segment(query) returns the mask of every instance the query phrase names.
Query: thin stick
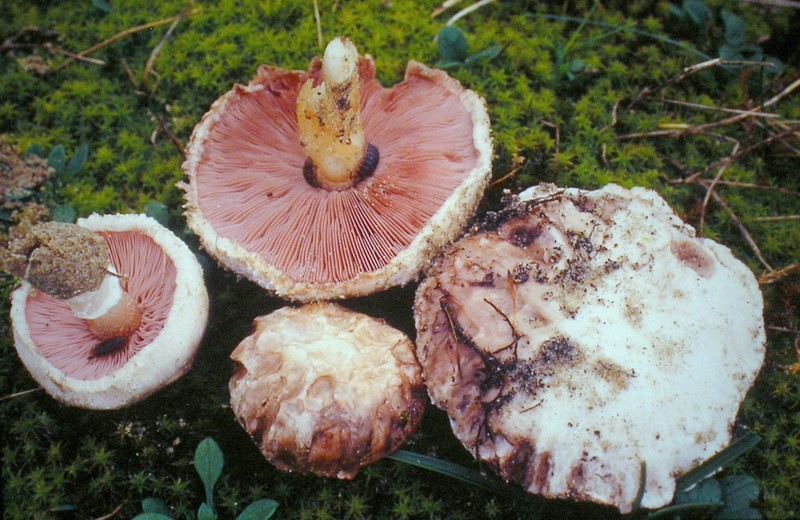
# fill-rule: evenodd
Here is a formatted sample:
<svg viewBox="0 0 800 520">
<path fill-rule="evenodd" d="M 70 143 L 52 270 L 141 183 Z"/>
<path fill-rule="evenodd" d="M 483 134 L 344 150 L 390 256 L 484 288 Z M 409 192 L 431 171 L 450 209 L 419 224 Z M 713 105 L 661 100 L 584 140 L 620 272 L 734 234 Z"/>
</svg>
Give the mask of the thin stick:
<svg viewBox="0 0 800 520">
<path fill-rule="evenodd" d="M 442 4 L 432 11 L 431 17 L 435 17 L 451 7 L 461 2 L 461 0 L 445 0 Z"/>
<path fill-rule="evenodd" d="M 478 9 L 495 1 L 496 0 L 481 0 L 463 9 L 457 13 L 446 22 L 446 25 L 451 25 L 463 17 L 472 12 Z"/>
<path fill-rule="evenodd" d="M 800 9 L 800 2 L 792 0 L 745 0 L 746 2 L 759 4 L 764 5 L 768 5 L 780 7 L 785 7 L 797 9 Z"/>
<path fill-rule="evenodd" d="M 766 113 L 755 111 L 741 110 L 722 107 L 715 107 L 707 105 L 692 103 L 678 100 L 668 99 L 662 99 L 663 102 L 670 104 L 692 108 L 739 114 L 756 117 L 771 118 L 780 118 L 780 114 L 770 113 Z"/>
<path fill-rule="evenodd" d="M 728 214 L 734 224 L 739 230 L 745 240 L 751 248 L 758 259 L 767 269 L 770 272 L 775 271 L 764 258 L 759 248 L 746 228 L 730 207 L 727 204 L 717 192 L 711 192 L 713 198 Z"/>
<path fill-rule="evenodd" d="M 767 190 L 794 196 L 800 196 L 800 192 L 796 192 L 788 189 L 765 185 L 720 179 L 717 184 L 741 188 Z M 672 184 L 692 184 L 682 179 L 675 179 L 677 180 L 668 181 Z M 695 182 L 704 186 L 709 182 L 707 179 L 699 179 Z"/>
<path fill-rule="evenodd" d="M 124 30 L 106 39 L 95 45 L 76 54 L 75 57 L 70 57 L 52 69 L 52 72 L 58 71 L 74 62 L 81 57 L 89 55 L 102 48 L 107 46 L 124 37 L 149 29 L 174 22 L 175 20 L 180 19 L 198 12 L 200 8 L 196 8 L 165 19 L 147 23 Z"/>
<path fill-rule="evenodd" d="M 800 220 L 800 215 L 781 215 L 777 216 L 754 217 L 749 220 L 756 221 L 768 222 L 785 221 L 789 221 Z"/>
<path fill-rule="evenodd" d="M 502 183 L 517 174 L 521 169 L 521 167 L 517 167 L 513 169 L 510 172 L 498 179 L 491 182 L 489 186 L 490 188 Z"/>
<path fill-rule="evenodd" d="M 167 40 L 169 38 L 179 22 L 184 18 L 179 16 L 171 25 L 162 38 L 150 54 L 144 69 L 142 79 L 142 88 L 146 90 L 150 73 L 154 65 L 154 63 Z M 155 91 L 154 87 L 153 91 Z"/>
<path fill-rule="evenodd" d="M 687 67 L 678 75 L 655 87 L 647 86 L 638 94 L 633 98 L 627 107 L 628 110 L 632 109 L 642 98 L 652 93 L 660 91 L 671 85 L 681 82 L 687 77 L 703 70 L 714 67 L 734 65 L 740 65 L 765 66 L 773 67 L 775 66 L 772 62 L 741 60 L 724 60 L 720 58 L 713 58 Z"/>
<path fill-rule="evenodd" d="M 796 263 L 771 272 L 763 273 L 758 279 L 758 283 L 762 285 L 771 284 L 776 282 L 795 272 L 800 271 L 800 263 Z"/>
<path fill-rule="evenodd" d="M 800 87 L 800 79 L 797 79 L 782 91 L 765 102 L 760 106 L 753 109 L 753 111 L 760 112 L 769 107 L 775 104 L 783 98 L 791 93 L 799 87 Z M 695 132 L 700 131 L 717 126 L 731 124 L 752 116 L 743 114 L 739 114 L 734 116 L 715 122 L 693 127 Z"/>
<path fill-rule="evenodd" d="M 705 168 L 691 175 L 687 178 L 687 182 L 691 182 L 713 169 L 728 165 L 740 157 L 748 154 L 755 150 L 776 140 L 782 139 L 788 135 L 795 133 L 794 129 L 789 128 L 778 133 L 772 135 L 763 140 L 753 144 L 741 150 L 735 151 L 729 155 L 719 160 Z"/>
<path fill-rule="evenodd" d="M 25 395 L 43 390 L 43 388 L 39 387 L 23 391 L 18 392 L 1 397 L 0 396 L 0 401 L 4 401 L 8 400 Z"/>
<path fill-rule="evenodd" d="M 318 4 L 318 0 L 313 0 L 313 5 L 317 32 L 318 46 L 321 49 L 325 48 L 323 47 L 324 42 L 321 25 L 321 20 L 319 8 Z"/>
<path fill-rule="evenodd" d="M 103 60 L 84 56 L 80 56 L 76 54 L 66 50 L 55 47 L 51 43 L 46 43 L 42 45 L 44 49 L 53 54 L 63 55 L 77 60 L 102 66 L 107 63 Z"/>
<path fill-rule="evenodd" d="M 732 163 L 729 162 L 722 165 L 714 179 L 706 186 L 706 193 L 701 208 L 699 227 L 699 233 L 701 237 L 703 234 L 704 222 L 708 203 L 717 184 L 728 167 Z M 731 157 L 737 154 L 739 147 L 739 143 L 735 144 Z"/>
<path fill-rule="evenodd" d="M 123 507 L 124 503 L 118 506 L 110 513 L 106 515 L 97 518 L 94 520 L 108 520 L 115 517 L 119 514 Z"/>
</svg>

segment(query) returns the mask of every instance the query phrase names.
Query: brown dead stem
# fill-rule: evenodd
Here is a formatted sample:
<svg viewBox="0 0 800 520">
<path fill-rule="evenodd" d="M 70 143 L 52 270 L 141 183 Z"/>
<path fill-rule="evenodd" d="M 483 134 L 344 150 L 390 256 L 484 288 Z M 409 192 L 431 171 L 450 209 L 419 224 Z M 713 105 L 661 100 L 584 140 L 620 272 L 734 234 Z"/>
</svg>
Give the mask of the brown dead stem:
<svg viewBox="0 0 800 520">
<path fill-rule="evenodd" d="M 759 284 L 764 285 L 775 283 L 796 272 L 800 271 L 800 263 L 796 263 L 776 270 L 766 272 L 759 276 L 758 281 Z"/>
<path fill-rule="evenodd" d="M 755 255 L 765 268 L 770 272 L 775 271 L 772 267 L 765 259 L 754 239 L 733 210 L 728 205 L 720 195 L 715 191 L 711 191 L 711 196 L 728 214 L 732 222 L 736 227 Z"/>
<path fill-rule="evenodd" d="M 169 24 L 198 12 L 200 8 L 195 8 L 171 17 L 147 23 L 126 29 L 86 49 L 70 57 L 52 69 L 51 72 L 56 72 L 72 64 L 77 60 L 85 57 L 127 36 L 150 29 L 163 25 Z"/>
<path fill-rule="evenodd" d="M 677 138 L 692 136 L 728 140 L 734 144 L 729 154 L 698 171 L 689 172 L 673 158 L 663 157 L 666 161 L 674 165 L 684 178 L 669 181 L 673 184 L 696 184 L 705 190 L 699 217 L 699 232 L 702 236 L 709 202 L 713 200 L 729 217 L 755 255 L 767 271 L 759 278 L 759 283 L 773 283 L 800 270 L 800 264 L 795 264 L 776 270 L 768 263 L 746 226 L 715 188 L 722 185 L 738 188 L 748 188 L 768 190 L 797 197 L 800 193 L 778 187 L 725 180 L 723 176 L 730 166 L 740 159 L 766 146 L 780 143 L 790 154 L 800 156 L 800 147 L 791 142 L 794 138 L 800 140 L 800 130 L 795 121 L 788 121 L 779 114 L 766 112 L 800 87 L 800 78 L 795 78 L 779 92 L 756 107 L 734 108 L 716 107 L 667 98 L 658 99 L 662 103 L 684 107 L 694 110 L 713 111 L 731 115 L 703 124 L 678 123 L 668 126 L 664 125 L 657 130 L 619 135 L 618 140 L 627 140 L 647 138 Z M 770 64 L 759 62 L 729 62 L 718 58 L 687 67 L 678 75 L 659 85 L 646 87 L 630 100 L 624 110 L 629 110 L 642 100 L 684 80 L 691 75 L 708 68 L 734 64 L 765 66 Z M 759 141 L 742 144 L 725 130 L 745 123 L 766 130 L 770 135 Z M 619 99 L 612 109 L 612 123 L 616 124 L 623 99 Z M 762 217 L 754 220 L 794 220 L 799 216 L 787 215 L 772 217 Z M 712 178 L 705 177 L 712 172 L 716 172 Z"/>
</svg>

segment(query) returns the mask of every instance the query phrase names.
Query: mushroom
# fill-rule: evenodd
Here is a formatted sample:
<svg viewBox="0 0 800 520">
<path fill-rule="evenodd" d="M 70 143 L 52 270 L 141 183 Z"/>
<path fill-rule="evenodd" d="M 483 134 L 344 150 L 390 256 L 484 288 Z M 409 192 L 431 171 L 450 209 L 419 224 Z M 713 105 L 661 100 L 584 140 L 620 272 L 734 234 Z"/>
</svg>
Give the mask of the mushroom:
<svg viewBox="0 0 800 520">
<path fill-rule="evenodd" d="M 208 311 L 208 299 L 200 266 L 192 252 L 171 232 L 149 217 L 142 215 L 91 215 L 74 225 L 52 222 L 37 225 L 10 245 L 9 270 L 24 279 L 12 296 L 11 316 L 17 352 L 33 378 L 53 397 L 67 404 L 90 409 L 117 409 L 137 402 L 175 380 L 189 370 L 204 330 Z"/>
<path fill-rule="evenodd" d="M 432 402 L 449 414 L 455 435 L 475 457 L 486 463 L 502 477 L 544 497 L 584 500 L 616 506 L 623 514 L 631 511 L 643 481 L 642 507 L 657 508 L 672 502 L 676 478 L 728 445 L 737 410 L 762 365 L 765 343 L 761 293 L 752 273 L 721 244 L 696 236 L 655 192 L 639 188 L 626 190 L 612 184 L 594 192 L 543 185 L 529 189 L 484 225 L 443 253 L 418 289 L 415 302 L 417 352 Z"/>
<path fill-rule="evenodd" d="M 308 304 L 299 308 L 286 307 L 254 320 L 254 333 L 243 340 L 230 355 L 236 367 L 229 384 L 232 408 L 238 421 L 253 439 L 267 460 L 282 471 L 293 471 L 352 480 L 362 467 L 396 451 L 418 428 L 427 402 L 420 369 L 415 357 L 413 343 L 402 333 L 384 322 L 327 302 Z"/>
<path fill-rule="evenodd" d="M 375 65 L 369 56 L 361 57 L 347 38 L 336 38 L 328 45 L 322 59 L 313 59 L 307 72 L 289 71 L 261 65 L 255 78 L 247 86 L 237 85 L 215 102 L 194 130 L 183 166 L 189 180 L 184 185 L 187 220 L 207 251 L 227 267 L 281 296 L 302 302 L 364 295 L 414 280 L 422 267 L 442 246 L 456 238 L 476 208 L 490 175 L 492 147 L 484 101 L 442 71 L 409 61 L 404 81 L 385 89 L 375 78 Z"/>
</svg>

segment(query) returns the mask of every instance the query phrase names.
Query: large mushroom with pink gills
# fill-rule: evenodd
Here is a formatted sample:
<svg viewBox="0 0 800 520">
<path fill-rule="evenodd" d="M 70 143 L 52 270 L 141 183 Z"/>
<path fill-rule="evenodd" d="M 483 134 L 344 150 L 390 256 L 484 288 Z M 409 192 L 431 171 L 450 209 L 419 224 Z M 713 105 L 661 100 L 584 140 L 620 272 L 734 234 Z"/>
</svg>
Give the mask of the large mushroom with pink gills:
<svg viewBox="0 0 800 520">
<path fill-rule="evenodd" d="M 50 222 L 37 225 L 9 245 L 9 270 L 24 280 L 12 295 L 11 314 L 16 350 L 31 376 L 53 397 L 69 405 L 92 409 L 116 409 L 135 403 L 177 379 L 189 370 L 206 325 L 208 310 L 208 299 L 200 266 L 190 249 L 170 231 L 151 218 L 143 215 L 92 215 L 73 224 Z"/>
<path fill-rule="evenodd" d="M 303 302 L 364 295 L 416 279 L 421 268 L 442 246 L 456 238 L 476 208 L 490 176 L 492 148 L 487 111 L 482 99 L 442 71 L 409 61 L 404 81 L 386 89 L 375 79 L 375 66 L 370 56 L 359 56 L 355 47 L 346 37 L 331 40 L 322 59 L 314 58 L 307 73 L 262 66 L 248 85 L 237 85 L 216 101 L 194 130 L 183 167 L 189 181 L 184 184 L 187 220 L 207 251 L 227 267 L 283 297 Z"/>
<path fill-rule="evenodd" d="M 448 413 L 456 437 L 475 456 L 504 478 L 545 497 L 591 501 L 616 506 L 623 514 L 631 511 L 642 487 L 641 506 L 654 509 L 672 502 L 676 478 L 729 444 L 738 408 L 760 369 L 766 349 L 761 294 L 753 274 L 722 245 L 697 236 L 654 191 L 637 188 L 628 191 L 612 184 L 594 192 L 543 185 L 527 190 L 505 210 L 442 253 L 418 289 L 415 304 L 417 352 L 432 402 Z"/>
<path fill-rule="evenodd" d="M 267 459 L 280 470 L 314 474 L 351 480 L 364 467 L 399 449 L 418 428 L 427 401 L 419 365 L 415 357 L 413 344 L 406 335 L 382 321 L 328 302 L 319 302 L 296 308 L 286 307 L 255 320 L 253 333 L 242 341 L 231 355 L 236 368 L 229 384 L 232 411 Z"/>
</svg>

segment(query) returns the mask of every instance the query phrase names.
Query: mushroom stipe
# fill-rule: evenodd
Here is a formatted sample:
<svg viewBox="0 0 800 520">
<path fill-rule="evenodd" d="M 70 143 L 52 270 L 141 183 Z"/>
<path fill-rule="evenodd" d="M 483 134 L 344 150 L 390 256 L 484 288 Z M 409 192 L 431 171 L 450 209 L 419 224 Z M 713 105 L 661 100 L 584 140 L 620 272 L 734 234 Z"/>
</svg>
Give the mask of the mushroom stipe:
<svg viewBox="0 0 800 520">
<path fill-rule="evenodd" d="M 364 155 L 358 167 L 355 180 L 353 185 L 356 185 L 373 174 L 380 160 L 380 156 L 378 148 L 372 144 L 368 144 Z M 303 174 L 304 178 L 309 185 L 315 188 L 324 189 L 319 183 L 315 174 L 315 167 L 313 161 L 308 157 L 303 166 Z"/>
</svg>

